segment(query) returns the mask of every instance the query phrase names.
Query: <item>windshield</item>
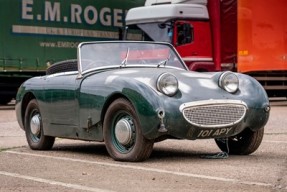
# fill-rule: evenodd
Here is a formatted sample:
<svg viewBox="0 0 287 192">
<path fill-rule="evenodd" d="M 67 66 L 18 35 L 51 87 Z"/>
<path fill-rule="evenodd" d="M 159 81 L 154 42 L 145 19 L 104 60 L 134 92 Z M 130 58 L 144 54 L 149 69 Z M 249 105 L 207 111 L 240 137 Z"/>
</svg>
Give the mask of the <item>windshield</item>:
<svg viewBox="0 0 287 192">
<path fill-rule="evenodd" d="M 159 23 L 148 23 L 146 24 L 138 24 L 137 26 L 143 31 L 154 41 L 168 42 L 171 43 L 172 41 L 172 32 L 170 27 L 168 27 L 168 25 L 171 26 L 171 24 L 162 24 L 162 25 Z"/>
<path fill-rule="evenodd" d="M 186 69 L 185 65 L 184 65 L 179 57 L 172 47 L 168 44 L 163 43 L 143 42 L 116 42 L 110 41 L 112 42 L 99 42 L 83 43 L 79 45 L 78 51 L 78 55 L 80 60 L 81 72 L 84 72 L 96 68 L 100 68 L 116 66 L 121 67 L 136 66 L 148 66 L 152 65 L 156 67 L 173 67 L 182 69 Z"/>
</svg>

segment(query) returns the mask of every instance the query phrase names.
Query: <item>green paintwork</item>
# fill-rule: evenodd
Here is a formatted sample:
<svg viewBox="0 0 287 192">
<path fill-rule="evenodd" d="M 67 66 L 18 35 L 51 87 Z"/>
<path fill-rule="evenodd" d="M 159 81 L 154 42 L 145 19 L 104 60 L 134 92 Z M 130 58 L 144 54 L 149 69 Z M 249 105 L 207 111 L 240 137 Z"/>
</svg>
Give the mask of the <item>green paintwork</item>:
<svg viewBox="0 0 287 192">
<path fill-rule="evenodd" d="M 100 40 L 118 39 L 118 28 L 123 26 L 125 13 L 129 8 L 140 6 L 144 4 L 144 0 L 127 0 L 123 1 L 111 0 L 100 1 L 88 0 L 60 0 L 56 1 L 46 0 L 0 0 L 0 7 L 0 70 L 15 71 L 32 71 L 45 70 L 48 63 L 52 63 L 60 60 L 76 58 L 76 49 L 78 44 L 83 41 Z"/>
<path fill-rule="evenodd" d="M 269 105 L 268 97 L 260 84 L 254 79 L 243 74 L 237 74 L 240 84 L 239 92 L 232 94 L 225 91 L 218 86 L 219 77 L 223 72 L 213 73 L 200 73 L 182 70 L 166 67 L 131 67 L 117 67 L 113 68 L 96 70 L 80 75 L 76 72 L 61 73 L 40 77 L 36 77 L 29 80 L 24 83 L 19 90 L 16 101 L 16 110 L 17 118 L 21 127 L 23 128 L 23 118 L 25 109 L 25 105 L 32 95 L 37 99 L 42 117 L 44 130 L 45 135 L 77 139 L 99 141 L 103 141 L 103 132 L 102 128 L 105 112 L 110 103 L 117 98 L 122 97 L 130 101 L 134 107 L 139 119 L 143 135 L 149 139 L 156 139 L 162 136 L 169 136 L 177 138 L 192 139 L 196 139 L 200 132 L 207 129 L 194 126 L 187 122 L 184 118 L 179 109 L 181 104 L 193 101 L 201 101 L 213 99 L 220 100 L 237 100 L 244 101 L 248 107 L 247 114 L 244 119 L 236 125 L 230 127 L 233 129 L 225 137 L 235 135 L 239 133 L 247 127 L 253 130 L 261 129 L 267 122 L 270 113 L 264 111 L 264 108 Z M 172 97 L 167 96 L 159 92 L 156 88 L 156 82 L 158 77 L 165 72 L 172 73 L 179 81 L 179 91 Z M 159 127 L 161 122 L 157 114 L 160 109 L 165 111 L 165 116 L 163 122 L 168 132 L 159 132 Z"/>
<path fill-rule="evenodd" d="M 49 136 L 96 141 L 103 141 L 103 122 L 106 110 L 112 102 L 118 98 L 125 98 L 132 104 L 139 119 L 142 134 L 149 139 L 157 139 L 170 137 L 184 139 L 197 139 L 219 137 L 229 137 L 237 134 L 248 128 L 255 131 L 265 126 L 268 120 L 269 112 L 264 111 L 269 105 L 268 98 L 263 88 L 255 79 L 243 74 L 237 74 L 239 81 L 239 90 L 233 94 L 227 92 L 218 86 L 219 80 L 222 72 L 214 73 L 198 73 L 185 70 L 185 66 L 174 50 L 171 45 L 162 43 L 126 42 L 99 42 L 97 43 L 86 43 L 87 47 L 91 47 L 93 59 L 88 62 L 84 56 L 81 64 L 88 66 L 96 65 L 98 67 L 82 73 L 82 71 L 62 72 L 30 79 L 23 84 L 18 91 L 16 102 L 16 113 L 19 124 L 24 130 L 23 121 L 27 104 L 33 97 L 37 100 L 42 118 L 44 134 Z M 191 124 L 185 120 L 179 108 L 182 104 L 199 101 L 207 102 L 212 100 L 226 101 L 230 100 L 243 101 L 246 105 L 248 110 L 243 120 L 226 128 L 216 129 L 219 131 L 229 129 L 227 134 L 215 135 L 214 128 L 200 127 Z M 156 89 L 158 77 L 164 73 L 173 74 L 179 81 L 179 89 L 173 97 L 167 96 Z M 107 51 L 107 45 L 112 51 L 114 47 L 119 51 L 111 55 L 107 60 L 116 58 L 119 53 L 126 55 L 127 63 L 123 67 L 120 61 L 104 65 L 106 61 L 96 62 L 97 54 L 104 54 L 96 51 L 96 47 Z M 165 65 L 160 66 L 148 64 L 136 64 L 135 58 L 141 61 L 140 55 L 154 59 L 154 56 L 166 58 L 165 53 L 171 58 Z M 164 111 L 165 115 L 162 121 L 158 115 L 158 111 Z M 162 122 L 167 131 L 163 132 L 158 131 Z M 80 51 L 80 56 L 90 55 Z M 203 134 L 203 131 L 214 134 Z M 180 62 L 183 68 L 178 68 Z M 135 49 L 137 47 L 146 49 Z M 145 55 L 145 51 L 150 54 Z"/>
<path fill-rule="evenodd" d="M 125 14 L 127 10 L 133 7 L 142 6 L 146 0 L 123 0 L 125 1 L 111 0 L 98 1 L 90 0 L 59 0 L 55 1 L 51 0 L 1 0 L 0 5 L 0 86 L 1 91 L 0 100 L 5 104 L 4 100 L 8 101 L 15 97 L 18 87 L 26 80 L 34 76 L 38 76 L 44 74 L 48 66 L 58 61 L 69 59 L 75 59 L 77 56 L 77 47 L 80 42 L 88 41 L 114 40 L 119 38 L 119 28 L 123 28 Z"/>
</svg>

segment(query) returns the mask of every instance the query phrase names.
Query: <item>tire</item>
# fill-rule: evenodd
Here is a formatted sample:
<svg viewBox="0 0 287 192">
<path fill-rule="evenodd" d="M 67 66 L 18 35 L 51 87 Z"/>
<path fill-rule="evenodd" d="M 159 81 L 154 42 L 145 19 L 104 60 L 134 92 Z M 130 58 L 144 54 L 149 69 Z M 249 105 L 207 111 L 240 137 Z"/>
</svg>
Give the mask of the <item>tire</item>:
<svg viewBox="0 0 287 192">
<path fill-rule="evenodd" d="M 256 151 L 260 145 L 262 141 L 264 133 L 264 128 L 262 128 L 256 131 L 253 131 L 249 129 L 246 129 L 242 132 L 235 136 L 228 138 L 227 140 L 215 139 L 215 141 L 217 145 L 221 150 L 230 154 L 237 155 L 248 155 Z"/>
<path fill-rule="evenodd" d="M 47 150 L 51 149 L 54 143 L 55 139 L 54 137 L 49 136 L 45 136 L 43 132 L 43 127 L 41 115 L 38 105 L 37 101 L 34 99 L 32 100 L 31 100 L 27 106 L 25 113 L 24 125 L 26 138 L 28 143 L 29 147 L 34 150 Z"/>
<path fill-rule="evenodd" d="M 8 96 L 0 96 L 0 105 L 7 105 L 12 99 L 12 97 Z"/>
<path fill-rule="evenodd" d="M 114 101 L 109 107 L 105 115 L 104 122 L 103 130 L 105 143 L 107 150 L 109 154 L 114 160 L 119 161 L 124 161 L 137 162 L 146 160 L 150 155 L 152 153 L 154 141 L 146 139 L 142 134 L 142 132 L 138 117 L 131 103 L 124 99 L 121 98 Z"/>
<path fill-rule="evenodd" d="M 77 60 L 73 59 L 72 60 L 68 60 L 62 61 L 55 63 L 49 67 L 46 71 L 46 75 L 49 75 L 62 72 L 77 71 L 78 71 Z"/>
</svg>

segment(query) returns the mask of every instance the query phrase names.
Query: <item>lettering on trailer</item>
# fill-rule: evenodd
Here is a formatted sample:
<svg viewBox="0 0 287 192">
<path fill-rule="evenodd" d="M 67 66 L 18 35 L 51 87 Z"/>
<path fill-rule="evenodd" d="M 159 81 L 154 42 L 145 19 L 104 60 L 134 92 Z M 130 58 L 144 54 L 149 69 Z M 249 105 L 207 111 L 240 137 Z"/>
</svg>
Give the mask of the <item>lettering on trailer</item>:
<svg viewBox="0 0 287 192">
<path fill-rule="evenodd" d="M 22 19 L 31 20 L 35 20 L 35 16 L 38 21 L 61 22 L 68 23 L 66 22 L 75 23 L 80 23 L 78 24 L 84 23 L 89 25 L 93 25 L 99 22 L 104 26 L 108 26 L 123 27 L 123 20 L 125 11 L 121 9 L 112 9 L 108 7 L 104 7 L 99 10 L 94 6 L 90 5 L 83 7 L 79 4 L 70 4 L 70 15 L 61 15 L 61 2 L 57 2 L 45 1 L 44 4 L 44 13 L 34 15 L 33 8 L 34 0 L 22 0 Z"/>
<path fill-rule="evenodd" d="M 125 15 L 127 11 L 122 9 L 116 8 L 105 7 L 97 8 L 94 3 L 93 5 L 87 5 L 72 3 L 68 4 L 68 3 L 49 1 L 43 1 L 43 6 L 39 6 L 39 1 L 29 0 L 21 0 L 21 19 L 24 21 L 33 21 L 35 25 L 13 25 L 11 30 L 15 33 L 38 34 L 59 35 L 89 37 L 112 38 L 117 38 L 118 34 L 117 32 L 98 30 L 94 30 L 96 26 L 103 27 L 122 27 Z M 82 28 L 87 28 L 87 26 L 91 26 L 90 29 L 77 29 L 70 26 L 75 26 L 76 23 L 82 26 Z M 42 26 L 34 26 L 38 23 Z M 43 26 L 43 22 L 47 24 L 46 26 Z M 47 27 L 50 23 L 51 27 Z"/>
<path fill-rule="evenodd" d="M 219 128 L 217 129 L 213 129 L 201 130 L 197 136 L 199 138 L 206 138 L 213 137 L 211 138 L 215 137 L 228 135 L 229 133 L 232 129 L 233 128 Z"/>
</svg>

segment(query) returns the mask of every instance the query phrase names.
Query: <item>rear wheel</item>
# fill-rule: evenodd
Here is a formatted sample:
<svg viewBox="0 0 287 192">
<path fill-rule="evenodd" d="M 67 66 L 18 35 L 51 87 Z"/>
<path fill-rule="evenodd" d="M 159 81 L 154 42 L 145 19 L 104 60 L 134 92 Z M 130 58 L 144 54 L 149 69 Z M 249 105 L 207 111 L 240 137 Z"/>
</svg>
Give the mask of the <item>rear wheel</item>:
<svg viewBox="0 0 287 192">
<path fill-rule="evenodd" d="M 262 128 L 256 131 L 253 131 L 249 129 L 246 129 L 242 132 L 235 136 L 228 138 L 225 140 L 219 139 L 215 139 L 215 141 L 218 146 L 222 151 L 227 152 L 230 154 L 239 155 L 248 155 L 256 151 L 260 145 L 262 141 L 264 133 L 264 128 Z"/>
<path fill-rule="evenodd" d="M 29 103 L 26 109 L 25 116 L 25 130 L 26 138 L 30 148 L 34 150 L 47 150 L 51 149 L 54 143 L 55 139 L 54 137 L 49 136 L 45 136 L 43 132 L 42 118 L 41 115 L 38 105 L 37 101 L 34 99 L 29 102 Z"/>
<path fill-rule="evenodd" d="M 153 149 L 154 141 L 146 139 L 143 135 L 137 115 L 131 103 L 124 99 L 117 99 L 110 105 L 106 113 L 104 120 L 104 137 L 105 143 L 107 150 L 110 155 L 114 160 L 123 161 L 129 161 L 133 162 L 146 160 L 150 155 Z"/>
</svg>

